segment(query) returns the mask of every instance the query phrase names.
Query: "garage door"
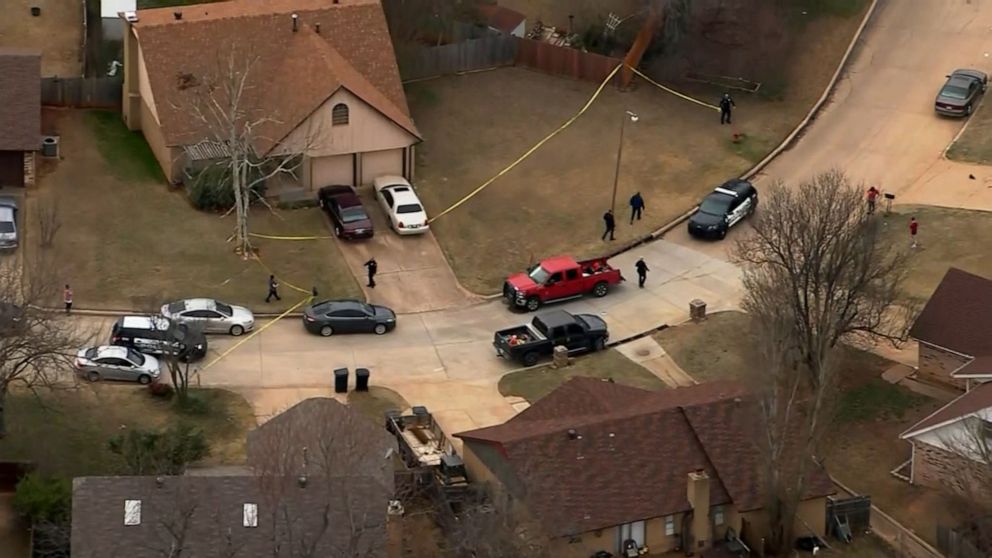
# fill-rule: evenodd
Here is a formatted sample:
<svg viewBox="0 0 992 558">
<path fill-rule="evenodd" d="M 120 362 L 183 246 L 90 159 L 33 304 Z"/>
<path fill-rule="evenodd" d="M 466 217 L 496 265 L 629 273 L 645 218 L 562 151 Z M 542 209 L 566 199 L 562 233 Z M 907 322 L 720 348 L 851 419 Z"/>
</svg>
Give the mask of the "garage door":
<svg viewBox="0 0 992 558">
<path fill-rule="evenodd" d="M 327 185 L 354 185 L 354 155 L 337 155 L 310 159 L 311 165 L 311 189 L 315 190 Z"/>
<path fill-rule="evenodd" d="M 404 149 L 396 149 L 362 153 L 362 184 L 371 184 L 375 177 L 385 175 L 403 175 L 403 166 Z"/>
<path fill-rule="evenodd" d="M 24 173 L 23 153 L 18 151 L 0 151 L 0 186 L 4 187 L 11 186 L 16 186 L 20 187 L 24 185 Z"/>
</svg>

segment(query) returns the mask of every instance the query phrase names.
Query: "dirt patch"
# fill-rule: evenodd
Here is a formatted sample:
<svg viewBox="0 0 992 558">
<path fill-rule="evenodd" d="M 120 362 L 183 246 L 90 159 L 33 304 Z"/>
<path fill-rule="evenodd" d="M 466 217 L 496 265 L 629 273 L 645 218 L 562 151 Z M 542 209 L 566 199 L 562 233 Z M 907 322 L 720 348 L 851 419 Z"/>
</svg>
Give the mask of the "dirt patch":
<svg viewBox="0 0 992 558">
<path fill-rule="evenodd" d="M 256 239 L 262 262 L 240 259 L 227 241 L 233 231 L 233 218 L 193 210 L 182 191 L 171 191 L 161 179 L 161 174 L 140 134 L 128 132 L 113 113 L 67 111 L 46 111 L 46 125 L 54 127 L 62 139 L 62 161 L 41 165 L 38 188 L 28 191 L 28 203 L 25 252 L 28 257 L 39 257 L 37 217 L 34 207 L 44 199 L 57 199 L 62 225 L 48 254 L 58 261 L 61 274 L 56 281 L 72 283 L 78 307 L 153 310 L 169 299 L 203 296 L 215 297 L 263 311 L 285 310 L 305 295 L 289 288 L 290 283 L 308 291 L 315 285 L 322 297 L 361 297 L 361 293 L 333 240 L 291 241 Z M 317 208 L 270 212 L 263 208 L 252 212 L 252 230 L 266 235 L 309 236 L 320 230 L 329 235 L 326 219 Z M 264 304 L 268 267 L 281 279 L 283 301 Z"/>
<path fill-rule="evenodd" d="M 992 164 L 992 108 L 988 107 L 984 97 L 976 112 L 971 115 L 970 119 L 961 135 L 948 149 L 946 155 L 948 159 L 965 162 L 983 164 L 987 165 Z"/>
<path fill-rule="evenodd" d="M 387 388 L 371 385 L 368 392 L 351 391 L 347 397 L 348 404 L 353 406 L 366 416 L 378 424 L 382 421 L 386 411 L 404 411 L 410 408 L 409 404 L 399 393 Z"/>
<path fill-rule="evenodd" d="M 42 77 L 53 76 L 74 77 L 83 75 L 82 47 L 83 43 L 83 2 L 63 0 L 6 0 L 3 4 L 3 18 L 0 18 L 0 46 L 33 49 L 42 52 Z M 31 7 L 41 7 L 39 16 L 32 16 Z"/>
</svg>

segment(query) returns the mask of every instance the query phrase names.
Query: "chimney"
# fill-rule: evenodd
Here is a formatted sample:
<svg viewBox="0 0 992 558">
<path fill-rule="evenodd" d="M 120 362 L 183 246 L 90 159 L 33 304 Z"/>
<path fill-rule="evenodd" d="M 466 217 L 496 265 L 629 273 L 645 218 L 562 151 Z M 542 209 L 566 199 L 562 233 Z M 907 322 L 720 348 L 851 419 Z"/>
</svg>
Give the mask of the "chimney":
<svg viewBox="0 0 992 558">
<path fill-rule="evenodd" d="M 333 0 L 333 4 L 339 4 L 339 0 Z"/>
<path fill-rule="evenodd" d="M 292 30 L 294 33 L 298 31 L 298 15 L 294 13 L 291 17 L 292 17 Z"/>
<path fill-rule="evenodd" d="M 315 23 L 315 32 L 318 34 L 320 34 L 320 23 Z M 316 288 L 314 288 L 314 295 L 316 298 Z"/>
<path fill-rule="evenodd" d="M 704 470 L 701 469 L 688 473 L 687 492 L 687 499 L 693 511 L 692 515 L 691 536 L 690 540 L 695 541 L 696 549 L 705 549 L 711 546 L 710 497 L 710 479 Z M 686 548 L 688 552 L 692 548 Z"/>
<path fill-rule="evenodd" d="M 182 19 L 182 12 L 180 11 L 175 11 L 173 15 L 174 15 L 174 19 L 177 20 L 177 21 Z"/>
</svg>

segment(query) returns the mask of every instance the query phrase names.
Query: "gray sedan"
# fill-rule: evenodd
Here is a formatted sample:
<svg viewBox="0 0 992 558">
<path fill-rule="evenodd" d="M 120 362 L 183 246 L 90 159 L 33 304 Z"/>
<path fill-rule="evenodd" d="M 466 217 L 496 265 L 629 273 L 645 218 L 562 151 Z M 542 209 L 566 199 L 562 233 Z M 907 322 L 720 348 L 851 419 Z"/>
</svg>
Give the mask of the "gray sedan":
<svg viewBox="0 0 992 558">
<path fill-rule="evenodd" d="M 151 356 L 145 355 L 127 347 L 110 345 L 85 348 L 78 352 L 74 365 L 78 373 L 84 376 L 90 381 L 94 382 L 104 379 L 113 380 L 136 381 L 142 384 L 147 384 L 159 378 L 160 373 L 158 360 Z"/>
<path fill-rule="evenodd" d="M 935 111 L 939 114 L 950 116 L 967 116 L 971 114 L 980 96 L 986 91 L 988 83 L 988 75 L 981 71 L 970 69 L 958 69 L 947 76 L 947 81 L 939 92 L 935 100 Z"/>
<path fill-rule="evenodd" d="M 161 309 L 161 314 L 165 317 L 201 330 L 206 333 L 220 333 L 238 336 L 254 328 L 254 316 L 249 309 L 239 306 L 235 306 L 211 299 L 203 298 L 195 298 L 175 302 L 164 305 Z"/>
</svg>

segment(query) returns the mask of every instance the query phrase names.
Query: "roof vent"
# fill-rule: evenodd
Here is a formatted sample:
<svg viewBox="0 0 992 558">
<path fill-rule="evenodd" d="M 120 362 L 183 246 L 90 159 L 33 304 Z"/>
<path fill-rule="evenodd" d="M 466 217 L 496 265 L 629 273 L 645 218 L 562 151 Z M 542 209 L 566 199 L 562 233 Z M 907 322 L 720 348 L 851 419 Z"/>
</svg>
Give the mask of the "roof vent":
<svg viewBox="0 0 992 558">
<path fill-rule="evenodd" d="M 297 482 L 300 488 L 305 488 L 307 484 L 308 480 L 306 476 L 302 475 L 298 477 Z"/>
<path fill-rule="evenodd" d="M 123 12 L 125 20 L 131 23 L 137 22 L 139 19 L 137 13 L 134 11 L 126 11 Z"/>
<path fill-rule="evenodd" d="M 339 4 L 339 0 L 333 0 L 333 4 Z"/>
<path fill-rule="evenodd" d="M 174 19 L 178 21 L 181 20 L 182 20 L 182 12 L 180 11 L 175 11 L 173 15 L 174 15 Z"/>
<path fill-rule="evenodd" d="M 318 34 L 320 34 L 320 23 L 315 23 L 315 32 Z"/>
<path fill-rule="evenodd" d="M 164 485 L 165 481 L 164 477 L 160 476 L 156 477 L 155 482 L 157 487 L 162 488 Z"/>
<path fill-rule="evenodd" d="M 735 405 L 737 405 L 739 406 L 742 401 L 743 400 L 739 397 L 735 397 L 733 401 L 734 401 Z"/>
<path fill-rule="evenodd" d="M 576 430 L 572 429 L 568 429 L 567 434 L 569 439 L 574 440 L 579 439 L 579 436 Z"/>
<path fill-rule="evenodd" d="M 292 31 L 297 33 L 298 29 L 298 14 L 293 13 L 291 17 L 292 17 Z"/>
<path fill-rule="evenodd" d="M 609 438 L 615 438 L 615 433 L 610 432 L 609 435 L 608 433 Z"/>
</svg>

